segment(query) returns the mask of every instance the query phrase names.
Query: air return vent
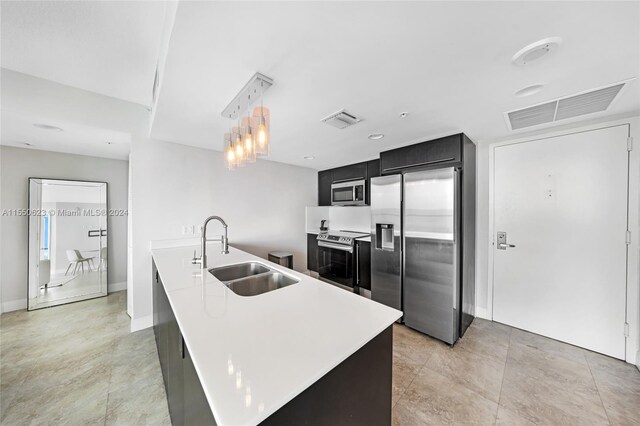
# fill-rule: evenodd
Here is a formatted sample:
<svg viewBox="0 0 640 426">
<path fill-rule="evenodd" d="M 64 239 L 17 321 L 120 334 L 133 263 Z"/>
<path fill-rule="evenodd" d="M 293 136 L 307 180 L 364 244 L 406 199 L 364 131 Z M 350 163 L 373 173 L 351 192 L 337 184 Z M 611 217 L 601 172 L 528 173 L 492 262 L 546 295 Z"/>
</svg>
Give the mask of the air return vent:
<svg viewBox="0 0 640 426">
<path fill-rule="evenodd" d="M 553 122 L 556 108 L 557 101 L 543 104 L 507 113 L 510 122 L 512 130 Z"/>
<path fill-rule="evenodd" d="M 613 101 L 618 95 L 626 84 L 632 80 L 628 80 L 623 82 L 597 89 L 558 99 L 534 106 L 505 113 L 505 118 L 510 129 L 514 130 L 551 123 L 584 115 L 600 112 L 607 110 Z"/>
<path fill-rule="evenodd" d="M 362 119 L 344 110 L 339 110 L 341 111 L 336 112 L 321 120 L 323 122 L 339 129 L 343 129 L 350 126 L 362 121 Z"/>
</svg>

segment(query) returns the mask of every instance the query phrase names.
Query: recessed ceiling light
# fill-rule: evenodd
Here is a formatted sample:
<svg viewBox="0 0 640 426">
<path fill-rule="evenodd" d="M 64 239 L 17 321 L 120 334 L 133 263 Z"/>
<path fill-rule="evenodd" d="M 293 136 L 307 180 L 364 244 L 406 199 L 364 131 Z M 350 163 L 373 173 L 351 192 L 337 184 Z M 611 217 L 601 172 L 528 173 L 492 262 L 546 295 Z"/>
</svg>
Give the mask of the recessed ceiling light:
<svg viewBox="0 0 640 426">
<path fill-rule="evenodd" d="M 526 46 L 515 54 L 512 58 L 512 62 L 516 65 L 523 66 L 537 60 L 542 58 L 555 49 L 562 43 L 562 39 L 559 37 L 550 37 L 535 42 Z"/>
<path fill-rule="evenodd" d="M 48 130 L 60 132 L 64 130 L 63 129 L 56 126 L 46 124 L 38 123 L 34 123 L 36 124 L 32 124 L 36 127 L 44 130 Z"/>
<path fill-rule="evenodd" d="M 384 136 L 384 134 L 378 133 L 375 133 L 368 135 L 368 137 L 371 140 L 378 140 L 383 138 Z"/>
<path fill-rule="evenodd" d="M 304 156 L 303 158 L 306 160 L 312 160 L 316 158 L 313 156 Z"/>
<path fill-rule="evenodd" d="M 410 114 L 407 112 L 401 112 L 399 115 L 400 118 L 405 118 Z"/>
<path fill-rule="evenodd" d="M 530 96 L 539 92 L 543 89 L 544 85 L 542 84 L 533 84 L 535 85 L 528 86 L 521 89 L 520 89 L 514 93 L 518 97 L 525 97 Z"/>
</svg>

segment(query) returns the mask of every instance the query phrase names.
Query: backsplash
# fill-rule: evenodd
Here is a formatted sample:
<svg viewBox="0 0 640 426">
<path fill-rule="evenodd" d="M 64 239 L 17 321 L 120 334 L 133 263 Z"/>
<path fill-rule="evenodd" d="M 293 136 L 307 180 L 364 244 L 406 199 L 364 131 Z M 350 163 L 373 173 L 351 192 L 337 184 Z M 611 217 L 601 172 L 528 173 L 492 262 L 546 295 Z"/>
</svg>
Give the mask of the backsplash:
<svg viewBox="0 0 640 426">
<path fill-rule="evenodd" d="M 336 206 L 324 207 L 306 207 L 306 227 L 307 233 L 319 233 L 320 221 L 324 219 L 328 221 L 324 224 L 331 230 L 344 230 L 357 232 L 370 233 L 371 225 L 371 212 L 369 206 L 358 206 L 348 207 Z"/>
</svg>

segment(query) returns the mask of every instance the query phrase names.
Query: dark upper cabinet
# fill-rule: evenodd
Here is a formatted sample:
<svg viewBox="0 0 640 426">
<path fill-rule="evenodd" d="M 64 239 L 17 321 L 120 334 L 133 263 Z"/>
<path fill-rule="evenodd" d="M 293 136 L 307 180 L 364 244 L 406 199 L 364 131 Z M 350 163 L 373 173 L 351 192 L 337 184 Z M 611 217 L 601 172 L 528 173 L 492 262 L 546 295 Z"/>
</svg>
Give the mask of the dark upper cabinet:
<svg viewBox="0 0 640 426">
<path fill-rule="evenodd" d="M 307 270 L 318 272 L 318 254 L 317 235 L 313 234 L 307 234 Z"/>
<path fill-rule="evenodd" d="M 369 206 L 369 192 L 370 186 L 369 179 L 372 177 L 380 176 L 380 159 L 354 164 L 333 169 L 318 172 L 318 206 L 331 206 L 331 187 L 332 183 L 344 182 L 346 181 L 364 179 L 366 180 L 365 197 L 365 203 Z"/>
<path fill-rule="evenodd" d="M 370 206 L 370 180 L 371 178 L 380 176 L 380 159 L 376 159 L 367 162 L 367 176 L 365 196 L 365 203 Z"/>
<path fill-rule="evenodd" d="M 364 241 L 356 241 L 357 259 L 358 263 L 357 265 L 358 269 L 357 274 L 357 285 L 362 288 L 369 290 L 371 290 L 371 246 L 370 242 Z"/>
<path fill-rule="evenodd" d="M 341 167 L 332 170 L 332 183 L 354 180 L 366 179 L 367 173 L 367 162 L 362 162 L 364 163 L 359 163 Z"/>
<path fill-rule="evenodd" d="M 324 171 L 318 172 L 318 206 L 331 206 L 331 194 L 332 174 L 332 170 L 328 170 Z"/>
<path fill-rule="evenodd" d="M 461 151 L 462 143 L 462 134 L 457 134 L 388 151 L 382 152 L 380 156 L 382 174 L 393 173 L 405 168 L 459 163 L 462 159 Z"/>
</svg>

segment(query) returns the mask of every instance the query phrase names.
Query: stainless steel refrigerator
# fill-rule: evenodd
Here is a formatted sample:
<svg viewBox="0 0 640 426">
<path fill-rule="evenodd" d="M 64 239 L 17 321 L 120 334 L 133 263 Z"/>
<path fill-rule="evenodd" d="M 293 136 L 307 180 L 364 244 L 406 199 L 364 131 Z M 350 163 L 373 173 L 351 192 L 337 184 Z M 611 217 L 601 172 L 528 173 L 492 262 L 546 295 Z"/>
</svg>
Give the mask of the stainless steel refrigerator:
<svg viewBox="0 0 640 426">
<path fill-rule="evenodd" d="M 470 182 L 462 182 L 463 167 L 446 167 L 435 169 L 405 172 L 371 179 L 372 248 L 371 255 L 371 284 L 372 299 L 404 311 L 403 322 L 408 326 L 452 345 L 462 335 L 474 316 L 475 283 L 474 265 L 475 249 L 475 169 L 468 172 L 473 172 L 472 187 Z"/>
</svg>

